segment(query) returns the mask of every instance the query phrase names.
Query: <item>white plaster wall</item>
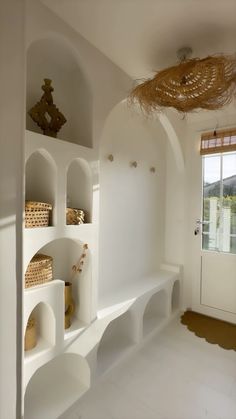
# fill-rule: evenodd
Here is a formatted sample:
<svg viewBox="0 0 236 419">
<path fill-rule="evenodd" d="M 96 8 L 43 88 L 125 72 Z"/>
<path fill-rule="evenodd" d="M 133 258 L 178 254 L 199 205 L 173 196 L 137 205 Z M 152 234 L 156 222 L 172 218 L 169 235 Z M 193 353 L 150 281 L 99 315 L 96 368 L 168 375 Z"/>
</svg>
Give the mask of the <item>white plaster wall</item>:
<svg viewBox="0 0 236 419">
<path fill-rule="evenodd" d="M 166 135 L 160 124 L 156 123 L 155 131 L 149 122 L 129 108 L 125 101 L 116 107 L 109 116 L 104 130 L 100 152 L 100 236 L 99 253 L 100 275 L 99 290 L 100 296 L 115 287 L 124 286 L 127 281 L 140 279 L 149 273 L 157 269 L 164 256 L 164 228 L 165 206 L 165 185 Z M 131 161 L 137 161 L 137 168 L 130 167 Z M 110 162 L 108 158 L 109 153 L 114 156 L 114 161 Z M 156 167 L 156 173 L 149 172 L 152 166 Z"/>
<path fill-rule="evenodd" d="M 0 333 L 0 419 L 12 419 L 21 417 L 20 407 L 21 393 L 21 345 L 22 341 L 21 330 L 21 297 L 22 293 L 21 242 L 23 187 L 23 157 L 24 103 L 24 75 L 25 71 L 24 38 L 24 1 L 13 0 L 0 3 L 0 26 L 1 30 L 0 43 L 1 64 L 0 81 L 0 169 L 0 316 L 1 320 Z M 15 349 L 18 342 L 18 355 Z M 18 318 L 18 328 L 15 327 Z M 16 392 L 18 382 L 18 394 Z"/>
</svg>

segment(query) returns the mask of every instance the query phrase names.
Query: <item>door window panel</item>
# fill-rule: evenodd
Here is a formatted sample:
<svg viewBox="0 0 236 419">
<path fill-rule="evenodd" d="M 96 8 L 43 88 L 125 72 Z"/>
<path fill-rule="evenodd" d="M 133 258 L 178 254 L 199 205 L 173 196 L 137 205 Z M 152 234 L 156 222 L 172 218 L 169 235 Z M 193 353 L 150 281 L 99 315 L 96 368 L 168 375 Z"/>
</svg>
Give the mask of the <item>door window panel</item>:
<svg viewBox="0 0 236 419">
<path fill-rule="evenodd" d="M 212 156 L 204 156 L 203 159 L 203 213 L 202 244 L 202 248 L 206 250 L 219 250 L 219 231 L 220 209 L 220 200 L 221 190 L 220 186 L 221 172 L 221 160 L 219 155 L 214 155 Z"/>
<path fill-rule="evenodd" d="M 205 155 L 203 158 L 203 212 L 202 245 L 202 249 L 232 253 L 236 254 L 236 152 L 231 153 L 223 153 L 215 155 Z"/>
</svg>

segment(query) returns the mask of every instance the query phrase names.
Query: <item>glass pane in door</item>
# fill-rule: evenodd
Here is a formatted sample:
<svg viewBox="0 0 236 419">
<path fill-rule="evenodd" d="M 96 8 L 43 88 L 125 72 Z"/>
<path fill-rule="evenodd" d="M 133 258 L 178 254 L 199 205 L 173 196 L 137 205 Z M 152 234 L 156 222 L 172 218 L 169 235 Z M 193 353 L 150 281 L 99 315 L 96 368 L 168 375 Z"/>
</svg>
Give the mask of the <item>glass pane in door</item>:
<svg viewBox="0 0 236 419">
<path fill-rule="evenodd" d="M 222 229 L 221 250 L 224 252 L 228 252 L 236 254 L 236 153 L 231 153 L 227 154 L 222 154 L 222 171 L 223 185 L 222 208 Z"/>
<path fill-rule="evenodd" d="M 202 232 L 202 249 L 207 250 L 219 250 L 220 238 L 220 213 L 221 207 L 220 203 L 221 191 L 221 155 L 213 155 L 211 156 L 204 156 L 203 159 L 203 215 L 202 219 L 203 223 Z"/>
</svg>

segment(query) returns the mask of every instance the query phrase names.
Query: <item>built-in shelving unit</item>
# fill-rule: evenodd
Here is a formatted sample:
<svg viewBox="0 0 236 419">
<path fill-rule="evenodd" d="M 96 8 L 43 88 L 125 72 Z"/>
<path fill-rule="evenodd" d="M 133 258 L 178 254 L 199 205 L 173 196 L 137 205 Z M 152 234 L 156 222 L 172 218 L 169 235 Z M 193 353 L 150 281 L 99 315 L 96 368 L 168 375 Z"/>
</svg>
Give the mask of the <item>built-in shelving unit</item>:
<svg viewBox="0 0 236 419">
<path fill-rule="evenodd" d="M 37 383 L 37 371 L 40 378 L 53 364 L 53 360 L 63 355 L 67 349 L 68 345 L 88 328 L 89 324 L 96 318 L 96 296 L 97 270 L 96 266 L 97 244 L 96 226 L 93 220 L 93 193 L 94 169 L 96 173 L 96 183 L 97 179 L 96 158 L 92 149 L 72 143 L 53 138 L 34 132 L 26 131 L 26 174 L 25 179 L 26 200 L 45 202 L 53 204 L 53 221 L 51 226 L 46 227 L 28 228 L 24 229 L 24 272 L 33 256 L 38 253 L 49 255 L 53 258 L 53 280 L 24 290 L 24 334 L 29 317 L 33 312 L 37 326 L 37 345 L 32 349 L 24 352 L 24 385 L 26 392 L 25 413 L 31 415 L 27 394 L 32 394 L 31 390 Z M 73 200 L 71 206 L 85 209 L 88 214 L 89 223 L 78 225 L 66 225 L 65 221 L 66 217 L 67 197 L 68 189 Z M 64 314 L 65 310 L 64 293 L 65 281 L 72 282 L 72 293 L 75 306 L 75 311 L 70 327 L 64 330 Z M 85 243 L 88 246 L 82 272 L 74 271 L 72 266 L 77 266 L 83 251 Z M 74 395 L 82 394 L 89 381 L 85 383 L 78 378 L 77 390 Z M 69 355 L 63 359 L 66 376 L 71 374 Z M 78 355 L 75 359 L 87 363 Z"/>
<path fill-rule="evenodd" d="M 98 270 L 97 231 L 99 199 L 99 171 L 98 152 L 93 147 L 93 130 L 97 122 L 93 117 L 94 106 L 91 88 L 71 49 L 61 40 L 50 37 L 33 42 L 27 52 L 27 109 L 31 108 L 40 98 L 42 94 L 40 88 L 45 77 L 52 79 L 53 95 L 56 104 L 66 117 L 67 121 L 58 134 L 58 138 L 49 137 L 40 133 L 38 128 L 27 115 L 25 140 L 25 196 L 27 200 L 52 204 L 53 209 L 49 227 L 24 228 L 24 273 L 34 255 L 41 253 L 53 257 L 53 278 L 50 282 L 24 290 L 24 334 L 29 316 L 33 313 L 36 319 L 37 329 L 37 343 L 35 347 L 24 354 L 24 383 L 25 419 L 56 419 L 88 390 L 93 383 L 134 350 L 153 334 L 162 328 L 178 313 L 180 305 L 181 271 L 179 266 L 162 265 L 152 275 L 136 278 L 135 270 L 130 282 L 128 272 L 122 271 L 122 284 L 111 281 L 103 294 L 98 294 Z M 134 173 L 139 173 L 139 182 L 144 175 L 145 202 L 148 202 L 146 192 L 153 193 L 156 189 L 155 179 L 148 168 L 132 172 L 128 190 L 137 184 L 134 181 Z M 65 285 L 68 281 L 72 283 L 72 294 L 75 305 L 75 311 L 69 328 L 65 330 Z M 66 212 L 67 207 L 85 210 L 85 223 L 77 225 L 67 225 Z M 116 168 L 115 191 L 119 195 L 120 185 L 126 178 Z M 124 210 L 133 215 L 131 208 L 126 208 L 126 202 L 117 202 L 123 216 Z M 85 248 L 87 249 L 82 271 L 76 270 Z M 157 216 L 157 200 L 155 195 L 155 203 L 152 209 L 153 217 Z M 109 169 L 115 168 L 116 162 L 111 166 L 111 160 L 106 159 Z M 134 170 L 126 161 L 125 170 Z M 136 215 L 142 217 L 143 213 L 141 207 Z M 146 248 L 144 257 L 151 258 Z M 155 239 L 152 251 L 155 257 Z M 147 264 L 156 270 L 156 264 Z M 145 222 L 141 228 L 147 228 Z"/>
<path fill-rule="evenodd" d="M 124 287 L 114 287 L 107 293 L 99 297 L 98 304 L 96 303 L 97 285 L 97 231 L 94 221 L 98 217 L 94 208 L 94 193 L 97 193 L 97 174 L 96 157 L 93 150 L 82 146 L 27 131 L 26 136 L 26 190 L 31 199 L 54 202 L 53 226 L 41 228 L 27 228 L 24 232 L 24 270 L 36 253 L 46 254 L 53 257 L 53 280 L 45 284 L 26 289 L 24 295 L 24 331 L 29 317 L 32 312 L 36 315 L 38 327 L 37 333 L 38 337 L 36 348 L 25 352 L 24 360 L 25 417 L 32 419 L 42 417 L 42 399 L 47 413 L 47 419 L 55 419 L 74 403 L 99 377 L 107 372 L 142 343 L 147 338 L 162 328 L 178 313 L 180 301 L 180 283 L 181 275 L 179 267 L 164 265 L 160 270 L 145 278 L 126 282 Z M 64 329 L 64 281 L 72 281 L 72 292 L 76 308 L 70 329 Z M 84 208 L 88 215 L 87 223 L 79 225 L 66 225 L 65 216 L 68 195 L 71 200 L 70 206 Z M 81 273 L 73 271 L 72 266 L 77 265 L 83 250 L 84 243 L 88 245 L 87 257 Z M 48 195 L 40 194 L 36 196 L 30 193 L 30 188 L 42 190 L 45 183 Z M 37 187 L 35 170 L 41 173 L 41 163 L 43 168 L 42 185 Z M 39 388 L 44 389 L 38 398 Z M 47 177 L 51 179 L 47 185 Z"/>
</svg>

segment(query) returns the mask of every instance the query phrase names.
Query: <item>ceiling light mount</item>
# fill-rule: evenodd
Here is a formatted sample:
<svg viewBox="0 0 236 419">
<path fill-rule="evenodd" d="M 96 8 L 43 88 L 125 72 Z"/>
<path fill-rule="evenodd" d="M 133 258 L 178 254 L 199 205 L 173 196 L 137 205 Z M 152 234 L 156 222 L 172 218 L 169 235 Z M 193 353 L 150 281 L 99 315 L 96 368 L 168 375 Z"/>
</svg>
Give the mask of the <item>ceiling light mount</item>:
<svg viewBox="0 0 236 419">
<path fill-rule="evenodd" d="M 188 60 L 192 55 L 193 51 L 191 47 L 188 46 L 180 48 L 177 52 L 177 57 L 181 63 L 182 62 Z"/>
</svg>

